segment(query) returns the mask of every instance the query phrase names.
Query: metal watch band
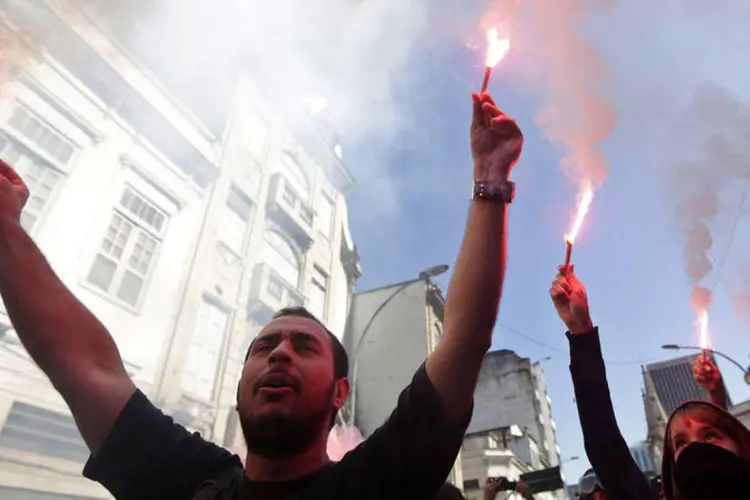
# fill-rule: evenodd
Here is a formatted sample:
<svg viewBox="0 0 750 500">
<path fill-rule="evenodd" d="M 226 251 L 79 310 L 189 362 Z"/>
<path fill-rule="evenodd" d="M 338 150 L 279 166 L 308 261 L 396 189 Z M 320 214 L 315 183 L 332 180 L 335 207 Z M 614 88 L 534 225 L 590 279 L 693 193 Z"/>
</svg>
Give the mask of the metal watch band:
<svg viewBox="0 0 750 500">
<path fill-rule="evenodd" d="M 496 181 L 474 180 L 472 200 L 479 200 L 507 203 L 513 203 L 515 198 L 515 185 L 512 181 L 506 180 Z"/>
</svg>

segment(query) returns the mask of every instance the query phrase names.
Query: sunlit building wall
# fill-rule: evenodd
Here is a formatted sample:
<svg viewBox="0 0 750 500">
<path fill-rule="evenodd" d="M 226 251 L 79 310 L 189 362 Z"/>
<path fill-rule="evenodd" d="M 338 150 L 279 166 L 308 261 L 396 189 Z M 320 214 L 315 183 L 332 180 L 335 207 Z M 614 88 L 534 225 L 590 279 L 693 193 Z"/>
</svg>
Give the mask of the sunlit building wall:
<svg viewBox="0 0 750 500">
<path fill-rule="evenodd" d="M 360 272 L 357 255 L 349 234 L 344 193 L 353 183 L 333 144 L 318 132 L 323 118 L 308 114 L 291 127 L 253 103 L 254 89 L 251 79 L 241 78 L 238 86 L 235 109 L 227 131 L 220 175 L 209 211 L 210 228 L 201 236 L 197 251 L 197 263 L 190 277 L 183 311 L 166 355 L 165 374 L 158 392 L 170 412 L 183 423 L 242 453 L 241 437 L 235 411 L 237 385 L 248 346 L 276 310 L 287 306 L 304 305 L 339 336 L 343 333 L 351 294 Z"/>
<path fill-rule="evenodd" d="M 141 389 L 177 420 L 222 444 L 235 442 L 238 434 L 232 410 L 241 363 L 249 343 L 276 308 L 294 304 L 306 305 L 339 335 L 343 332 L 353 286 L 360 273 L 356 251 L 349 235 L 345 194 L 354 181 L 342 162 L 336 134 L 321 116 L 285 117 L 257 105 L 258 96 L 250 79 L 238 77 L 230 116 L 222 132 L 212 132 L 131 56 L 87 18 L 77 16 L 75 10 L 55 10 L 36 1 L 33 13 L 22 8 L 1 12 L 4 29 L 30 41 L 29 56 L 15 61 L 0 89 L 0 156 L 14 165 L 28 182 L 31 194 L 22 222 L 66 284 L 110 328 L 129 372 Z M 27 356 L 4 313 L 0 315 L 0 498 L 55 498 L 108 498 L 107 492 L 79 475 L 88 453 L 63 402 Z M 54 43 L 44 37 L 54 32 Z"/>
</svg>

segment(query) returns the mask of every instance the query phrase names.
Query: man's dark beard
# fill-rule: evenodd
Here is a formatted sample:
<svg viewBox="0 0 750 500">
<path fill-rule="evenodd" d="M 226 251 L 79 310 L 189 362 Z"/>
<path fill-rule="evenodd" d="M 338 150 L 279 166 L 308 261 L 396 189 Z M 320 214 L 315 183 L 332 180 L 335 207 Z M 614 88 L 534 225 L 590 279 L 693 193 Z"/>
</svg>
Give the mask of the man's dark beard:
<svg viewBox="0 0 750 500">
<path fill-rule="evenodd" d="M 298 454 L 308 449 L 320 435 L 321 428 L 329 424 L 329 410 L 325 408 L 308 414 L 265 414 L 258 416 L 253 415 L 245 416 L 240 415 L 240 423 L 248 450 L 266 458 L 275 459 L 287 458 Z M 332 387 L 328 402 L 332 399 L 335 387 Z"/>
</svg>

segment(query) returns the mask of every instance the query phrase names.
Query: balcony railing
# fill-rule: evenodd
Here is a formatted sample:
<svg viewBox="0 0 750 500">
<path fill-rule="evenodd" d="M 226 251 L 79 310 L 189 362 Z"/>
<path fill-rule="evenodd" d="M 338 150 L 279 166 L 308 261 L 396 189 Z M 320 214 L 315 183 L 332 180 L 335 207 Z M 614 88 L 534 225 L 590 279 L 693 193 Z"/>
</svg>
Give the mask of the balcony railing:
<svg viewBox="0 0 750 500">
<path fill-rule="evenodd" d="M 269 192 L 267 200 L 267 216 L 272 219 L 293 237 L 303 250 L 307 250 L 313 240 L 313 230 L 314 212 L 311 206 L 304 201 L 282 174 L 277 173 L 272 176 L 269 187 Z"/>
</svg>

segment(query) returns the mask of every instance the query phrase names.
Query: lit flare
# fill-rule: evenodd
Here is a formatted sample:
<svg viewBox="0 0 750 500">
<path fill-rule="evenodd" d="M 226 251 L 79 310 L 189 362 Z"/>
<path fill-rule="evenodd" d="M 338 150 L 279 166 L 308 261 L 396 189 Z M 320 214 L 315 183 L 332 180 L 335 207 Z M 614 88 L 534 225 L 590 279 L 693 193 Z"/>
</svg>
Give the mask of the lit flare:
<svg viewBox="0 0 750 500">
<path fill-rule="evenodd" d="M 587 183 L 583 186 L 580 196 L 577 213 L 573 224 L 570 231 L 565 234 L 566 248 L 565 260 L 564 264 L 566 268 L 570 263 L 572 248 L 586 216 L 589 210 L 594 194 L 591 184 Z"/>
<path fill-rule="evenodd" d="M 486 32 L 487 48 L 487 52 L 485 64 L 485 71 L 480 93 L 484 93 L 487 89 L 492 69 L 503 59 L 510 49 L 510 40 L 507 38 L 500 38 L 498 28 L 491 28 Z"/>
<path fill-rule="evenodd" d="M 709 320 L 707 310 L 702 310 L 699 315 L 699 345 L 701 349 L 705 352 L 709 347 L 709 339 L 708 322 Z"/>
</svg>

